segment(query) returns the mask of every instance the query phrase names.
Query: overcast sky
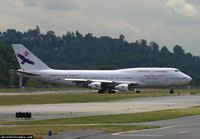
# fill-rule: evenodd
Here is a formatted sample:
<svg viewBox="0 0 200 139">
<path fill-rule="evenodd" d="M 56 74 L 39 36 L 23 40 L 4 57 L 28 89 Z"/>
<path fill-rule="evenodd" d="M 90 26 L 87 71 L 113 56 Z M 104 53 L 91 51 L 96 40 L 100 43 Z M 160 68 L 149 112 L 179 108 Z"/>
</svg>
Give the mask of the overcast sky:
<svg viewBox="0 0 200 139">
<path fill-rule="evenodd" d="M 179 44 L 184 48 L 186 52 L 190 52 L 196 55 L 200 55 L 200 0 L 0 0 L 0 30 L 4 31 L 7 29 L 14 28 L 21 31 L 25 31 L 31 28 L 35 28 L 38 24 L 43 34 L 48 30 L 53 30 L 58 35 L 64 34 L 67 30 L 72 31 L 78 31 L 84 34 L 90 32 L 97 36 L 107 35 L 113 37 L 117 37 L 121 34 L 124 34 L 126 38 L 129 42 L 139 39 L 145 39 L 149 41 L 153 40 L 162 46 L 165 45 L 171 50 L 174 45 Z"/>
</svg>

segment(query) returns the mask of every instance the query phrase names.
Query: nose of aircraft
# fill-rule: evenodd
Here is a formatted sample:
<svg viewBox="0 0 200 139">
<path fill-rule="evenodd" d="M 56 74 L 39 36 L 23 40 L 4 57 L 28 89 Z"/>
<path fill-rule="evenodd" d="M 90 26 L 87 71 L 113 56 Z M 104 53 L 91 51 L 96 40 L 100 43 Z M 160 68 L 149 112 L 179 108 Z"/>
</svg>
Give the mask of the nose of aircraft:
<svg viewBox="0 0 200 139">
<path fill-rule="evenodd" d="M 191 82 L 192 80 L 192 78 L 186 74 L 184 73 L 182 73 L 182 77 L 184 78 L 184 84 L 187 84 Z"/>
<path fill-rule="evenodd" d="M 187 75 L 188 77 L 187 76 L 188 82 L 190 82 L 192 81 L 192 78 L 191 77 Z"/>
<path fill-rule="evenodd" d="M 192 78 L 189 76 L 185 74 L 185 79 L 186 77 L 187 83 L 188 83 L 192 81 Z"/>
</svg>

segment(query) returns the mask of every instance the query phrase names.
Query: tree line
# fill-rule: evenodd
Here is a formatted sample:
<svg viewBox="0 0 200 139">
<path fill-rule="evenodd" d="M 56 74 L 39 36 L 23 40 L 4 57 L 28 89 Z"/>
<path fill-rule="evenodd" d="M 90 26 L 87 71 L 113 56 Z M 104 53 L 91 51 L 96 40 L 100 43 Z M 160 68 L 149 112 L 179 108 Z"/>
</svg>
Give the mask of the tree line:
<svg viewBox="0 0 200 139">
<path fill-rule="evenodd" d="M 88 33 L 84 35 L 78 31 L 74 32 L 67 31 L 63 36 L 57 36 L 53 31 L 49 31 L 44 34 L 41 33 L 38 26 L 34 29 L 30 29 L 25 32 L 16 31 L 15 29 L 9 29 L 3 32 L 0 32 L 0 86 L 8 87 L 12 84 L 17 84 L 17 77 L 12 76 L 12 69 L 17 70 L 19 67 L 10 44 L 17 43 L 21 43 L 29 49 L 48 65 L 52 68 L 63 69 L 118 69 L 123 68 L 146 67 L 172 67 L 177 68 L 191 76 L 193 79 L 192 85 L 199 86 L 200 84 L 200 56 L 195 56 L 188 52 L 185 52 L 183 48 L 178 45 L 174 46 L 173 51 L 169 51 L 166 46 L 159 46 L 155 41 L 147 42 L 145 39 L 137 40 L 134 42 L 129 42 L 125 40 L 125 36 L 121 34 L 118 38 L 112 38 L 108 36 L 95 37 L 92 33 Z"/>
</svg>

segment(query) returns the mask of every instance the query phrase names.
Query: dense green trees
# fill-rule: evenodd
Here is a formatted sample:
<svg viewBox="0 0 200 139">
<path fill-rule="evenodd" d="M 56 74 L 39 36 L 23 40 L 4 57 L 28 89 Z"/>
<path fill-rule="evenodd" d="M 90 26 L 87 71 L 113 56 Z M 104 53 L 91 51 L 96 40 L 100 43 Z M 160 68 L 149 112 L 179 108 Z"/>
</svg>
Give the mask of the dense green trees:
<svg viewBox="0 0 200 139">
<path fill-rule="evenodd" d="M 146 67 L 173 67 L 177 68 L 193 77 L 193 85 L 200 85 L 200 57 L 194 56 L 190 53 L 185 52 L 181 46 L 177 45 L 174 47 L 173 52 L 169 51 L 166 46 L 160 47 L 157 43 L 153 41 L 149 43 L 143 39 L 130 43 L 125 40 L 125 36 L 121 34 L 118 38 L 111 38 L 108 36 L 103 36 L 99 38 L 95 37 L 90 33 L 83 35 L 79 31 L 73 32 L 68 32 L 61 37 L 56 35 L 53 31 L 49 31 L 45 34 L 41 34 L 38 25 L 36 29 L 31 29 L 24 33 L 17 31 L 13 29 L 9 29 L 4 32 L 0 32 L 0 86 L 9 86 L 9 79 L 15 80 L 14 76 L 11 78 L 9 73 L 9 69 L 17 69 L 18 65 L 14 56 L 14 54 L 10 46 L 13 43 L 22 43 L 32 51 L 48 65 L 53 68 L 68 69 L 116 69 L 123 68 Z"/>
<path fill-rule="evenodd" d="M 11 83 L 9 79 L 10 77 L 10 69 L 17 69 L 18 67 L 15 57 L 14 58 L 14 54 L 13 52 L 10 48 L 5 46 L 5 45 L 0 44 L 0 86 L 9 86 L 10 82 Z M 15 79 L 14 79 L 15 81 L 17 80 Z"/>
</svg>

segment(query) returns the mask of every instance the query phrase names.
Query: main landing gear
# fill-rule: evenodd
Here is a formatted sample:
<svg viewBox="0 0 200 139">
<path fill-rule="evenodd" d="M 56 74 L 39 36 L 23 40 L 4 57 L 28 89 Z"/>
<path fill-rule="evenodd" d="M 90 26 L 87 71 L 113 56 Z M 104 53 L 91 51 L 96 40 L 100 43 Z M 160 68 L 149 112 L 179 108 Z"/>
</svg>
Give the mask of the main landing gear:
<svg viewBox="0 0 200 139">
<path fill-rule="evenodd" d="M 134 89 L 135 93 L 141 93 L 141 91 L 137 89 Z"/>
<path fill-rule="evenodd" d="M 99 95 L 100 94 L 102 94 L 106 91 L 102 89 L 98 90 Z"/>
<path fill-rule="evenodd" d="M 109 90 L 108 93 L 111 94 L 115 94 L 117 92 L 114 90 Z"/>
<path fill-rule="evenodd" d="M 117 92 L 114 90 L 108 90 L 108 93 L 111 94 L 115 94 Z M 102 93 L 106 92 L 106 90 L 101 89 L 99 90 L 98 91 L 99 94 L 104 94 Z"/>
</svg>

